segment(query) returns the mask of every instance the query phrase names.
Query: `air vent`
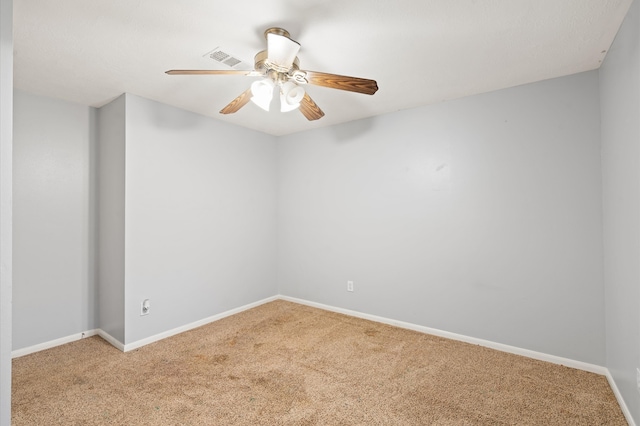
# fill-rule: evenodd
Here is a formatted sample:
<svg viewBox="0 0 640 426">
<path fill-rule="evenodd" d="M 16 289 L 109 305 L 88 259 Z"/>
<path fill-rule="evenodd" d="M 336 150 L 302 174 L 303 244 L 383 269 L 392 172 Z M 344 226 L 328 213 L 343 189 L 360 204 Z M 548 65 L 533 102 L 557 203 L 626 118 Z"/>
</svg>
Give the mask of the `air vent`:
<svg viewBox="0 0 640 426">
<path fill-rule="evenodd" d="M 229 57 L 227 60 L 223 61 L 225 64 L 231 67 L 233 67 L 237 65 L 242 62 L 240 60 L 234 57 Z"/>
<path fill-rule="evenodd" d="M 251 69 L 251 66 L 244 64 L 242 60 L 238 58 L 217 46 L 216 48 L 209 52 L 204 55 L 203 56 L 211 59 L 219 63 L 231 68 L 240 69 Z"/>
<path fill-rule="evenodd" d="M 218 50 L 216 51 L 215 51 L 209 55 L 210 58 L 215 60 L 219 62 L 223 62 L 225 60 L 230 57 L 230 55 L 222 51 Z"/>
</svg>

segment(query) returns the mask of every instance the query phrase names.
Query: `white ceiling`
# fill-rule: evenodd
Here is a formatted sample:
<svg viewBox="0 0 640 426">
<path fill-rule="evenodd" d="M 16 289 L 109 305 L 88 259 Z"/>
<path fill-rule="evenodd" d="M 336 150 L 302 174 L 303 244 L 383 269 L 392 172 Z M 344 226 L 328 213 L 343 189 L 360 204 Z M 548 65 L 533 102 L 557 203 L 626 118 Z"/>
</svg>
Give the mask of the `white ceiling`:
<svg viewBox="0 0 640 426">
<path fill-rule="evenodd" d="M 127 92 L 263 132 L 281 135 L 319 127 L 598 68 L 611 44 L 632 0 L 261 0 L 229 1 L 211 0 L 14 0 L 14 86 L 29 92 L 98 107 Z M 240 76 L 169 76 L 163 72 L 170 69 L 229 69 L 203 55 L 218 46 L 252 66 L 254 54 L 266 47 L 262 31 L 271 26 L 282 26 L 303 46 L 298 55 L 302 69 L 375 79 L 381 89 L 373 96 L 308 85 L 306 90 L 327 115 L 318 121 L 308 122 L 300 112 L 264 112 L 250 102 L 236 114 L 222 115 L 217 112 L 247 88 L 255 78 Z"/>
</svg>

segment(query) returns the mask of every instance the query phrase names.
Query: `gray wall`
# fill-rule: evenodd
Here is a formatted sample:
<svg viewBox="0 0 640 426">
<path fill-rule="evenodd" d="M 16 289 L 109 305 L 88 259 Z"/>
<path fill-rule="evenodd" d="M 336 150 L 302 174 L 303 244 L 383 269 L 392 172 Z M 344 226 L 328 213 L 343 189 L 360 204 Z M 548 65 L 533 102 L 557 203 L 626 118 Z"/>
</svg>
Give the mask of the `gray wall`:
<svg viewBox="0 0 640 426">
<path fill-rule="evenodd" d="M 11 391 L 12 311 L 12 151 L 13 74 L 12 0 L 0 0 L 0 425 L 7 426 L 11 425 Z"/>
<path fill-rule="evenodd" d="M 127 94 L 126 99 L 125 265 L 125 343 L 130 343 L 277 294 L 276 271 L 276 137 L 234 126 L 206 117 Z M 151 299 L 151 314 L 140 317 L 140 303 L 146 298 Z"/>
<path fill-rule="evenodd" d="M 15 283 L 13 309 L 13 349 L 19 349 L 99 327 L 123 343 L 129 343 L 277 294 L 276 273 L 276 138 L 226 124 L 127 94 L 96 111 L 92 108 L 17 91 L 15 97 L 14 177 L 14 257 Z M 152 313 L 146 317 L 139 317 L 139 304 L 143 297 L 152 299 Z M 2 396 L 9 402 L 11 346 L 6 352 L 7 392 Z M 100 288 L 96 288 L 96 249 L 98 245 Z M 6 334 L 6 342 L 11 343 L 11 329 Z M 125 314 L 129 319 L 125 336 Z"/>
<path fill-rule="evenodd" d="M 276 138 L 126 94 L 96 111 L 92 108 L 16 91 L 15 180 L 15 264 L 16 272 L 13 349 L 19 349 L 100 327 L 124 345 L 277 294 L 276 271 Z M 152 314 L 140 318 L 140 303 L 144 298 L 152 299 Z"/>
<path fill-rule="evenodd" d="M 604 366 L 604 314 L 602 273 L 601 194 L 598 89 L 598 72 L 589 72 L 284 137 L 279 139 L 278 276 L 282 294 Z M 353 294 L 346 291 L 347 279 L 356 282 Z"/>
<path fill-rule="evenodd" d="M 14 238 L 13 243 L 13 349 L 15 350 L 96 328 L 95 274 L 92 256 L 95 243 L 95 233 L 91 218 L 95 210 L 91 204 L 92 183 L 91 160 L 95 140 L 92 129 L 95 110 L 86 106 L 14 91 L 13 226 Z"/>
<path fill-rule="evenodd" d="M 124 249 L 125 227 L 124 219 L 125 201 L 125 94 L 121 96 L 98 110 L 98 198 L 97 221 L 99 230 L 98 243 L 98 301 L 99 327 L 114 338 L 124 344 L 125 337 L 124 292 Z"/>
<path fill-rule="evenodd" d="M 638 265 L 640 257 L 640 54 L 640 12 L 637 0 L 632 6 L 600 70 L 601 124 L 604 221 L 604 269 L 606 312 L 606 364 L 636 422 L 640 424 L 640 401 L 636 387 L 636 368 L 640 367 L 640 269 Z"/>
</svg>

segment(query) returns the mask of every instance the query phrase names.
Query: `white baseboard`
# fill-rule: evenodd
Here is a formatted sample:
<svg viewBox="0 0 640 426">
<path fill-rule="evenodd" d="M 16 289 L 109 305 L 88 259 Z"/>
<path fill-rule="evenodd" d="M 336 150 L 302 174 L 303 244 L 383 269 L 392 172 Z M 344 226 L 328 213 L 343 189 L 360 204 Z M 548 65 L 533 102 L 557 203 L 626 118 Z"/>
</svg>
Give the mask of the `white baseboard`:
<svg viewBox="0 0 640 426">
<path fill-rule="evenodd" d="M 28 347 L 15 350 L 11 352 L 12 359 L 27 355 L 44 350 L 79 340 L 88 337 L 93 336 L 99 333 L 98 329 L 94 329 L 64 337 L 53 340 Z"/>
<path fill-rule="evenodd" d="M 216 321 L 221 319 L 253 308 L 272 301 L 277 300 L 280 296 L 273 296 L 268 298 L 217 314 L 207 318 L 188 324 L 139 340 L 135 342 L 124 345 L 123 351 L 127 352 L 172 336 Z"/>
<path fill-rule="evenodd" d="M 354 311 L 348 309 L 338 308 L 331 306 L 292 297 L 280 295 L 280 299 L 338 313 L 399 327 L 424 333 L 494 349 L 504 352 L 520 355 L 531 358 L 582 370 L 602 375 L 606 375 L 608 371 L 605 367 L 552 355 L 521 348 L 463 335 L 418 325 Z"/>
<path fill-rule="evenodd" d="M 622 396 L 609 370 L 608 369 L 605 375 L 612 390 L 614 394 L 629 425 L 630 426 L 637 426 L 633 419 L 631 413 Z"/>
<path fill-rule="evenodd" d="M 269 302 L 280 299 L 347 315 L 442 337 L 465 342 L 548 362 L 595 373 L 610 377 L 609 371 L 605 367 L 525 349 L 445 331 L 386 318 L 322 304 L 288 296 L 280 295 L 274 296 L 236 308 L 169 330 L 128 344 L 124 344 L 101 329 L 94 329 L 13 351 L 12 358 L 19 357 L 95 335 L 99 335 L 115 347 L 124 352 L 130 351 L 172 336 L 216 321 L 229 316 L 245 311 Z"/>
<path fill-rule="evenodd" d="M 101 329 L 96 329 L 83 332 L 24 348 L 12 351 L 12 359 L 79 340 L 88 337 L 98 335 L 120 351 L 127 352 L 166 338 L 207 324 L 278 299 L 278 296 L 273 296 L 268 298 L 236 308 L 167 331 L 129 344 L 124 344 L 108 333 Z"/>
<path fill-rule="evenodd" d="M 113 346 L 120 350 L 124 352 L 124 348 L 125 348 L 124 344 L 114 337 L 112 336 L 108 333 L 101 329 L 98 329 L 98 335 L 109 343 Z"/>
</svg>

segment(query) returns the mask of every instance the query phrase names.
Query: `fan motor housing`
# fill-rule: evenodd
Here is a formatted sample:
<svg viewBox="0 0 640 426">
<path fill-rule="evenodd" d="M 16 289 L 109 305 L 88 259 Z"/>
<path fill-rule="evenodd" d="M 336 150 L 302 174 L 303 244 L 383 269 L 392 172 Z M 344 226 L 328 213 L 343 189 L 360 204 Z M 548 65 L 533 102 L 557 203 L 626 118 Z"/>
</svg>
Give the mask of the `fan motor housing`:
<svg viewBox="0 0 640 426">
<path fill-rule="evenodd" d="M 290 33 L 286 30 L 282 28 L 278 27 L 272 27 L 265 30 L 264 35 L 265 39 L 267 39 L 267 35 L 271 33 L 289 38 L 291 38 Z"/>
<path fill-rule="evenodd" d="M 267 50 L 264 50 L 257 53 L 254 58 L 254 66 L 255 70 L 270 70 L 266 63 L 267 55 Z M 290 71 L 299 70 L 299 60 L 297 56 L 293 62 Z"/>
</svg>

